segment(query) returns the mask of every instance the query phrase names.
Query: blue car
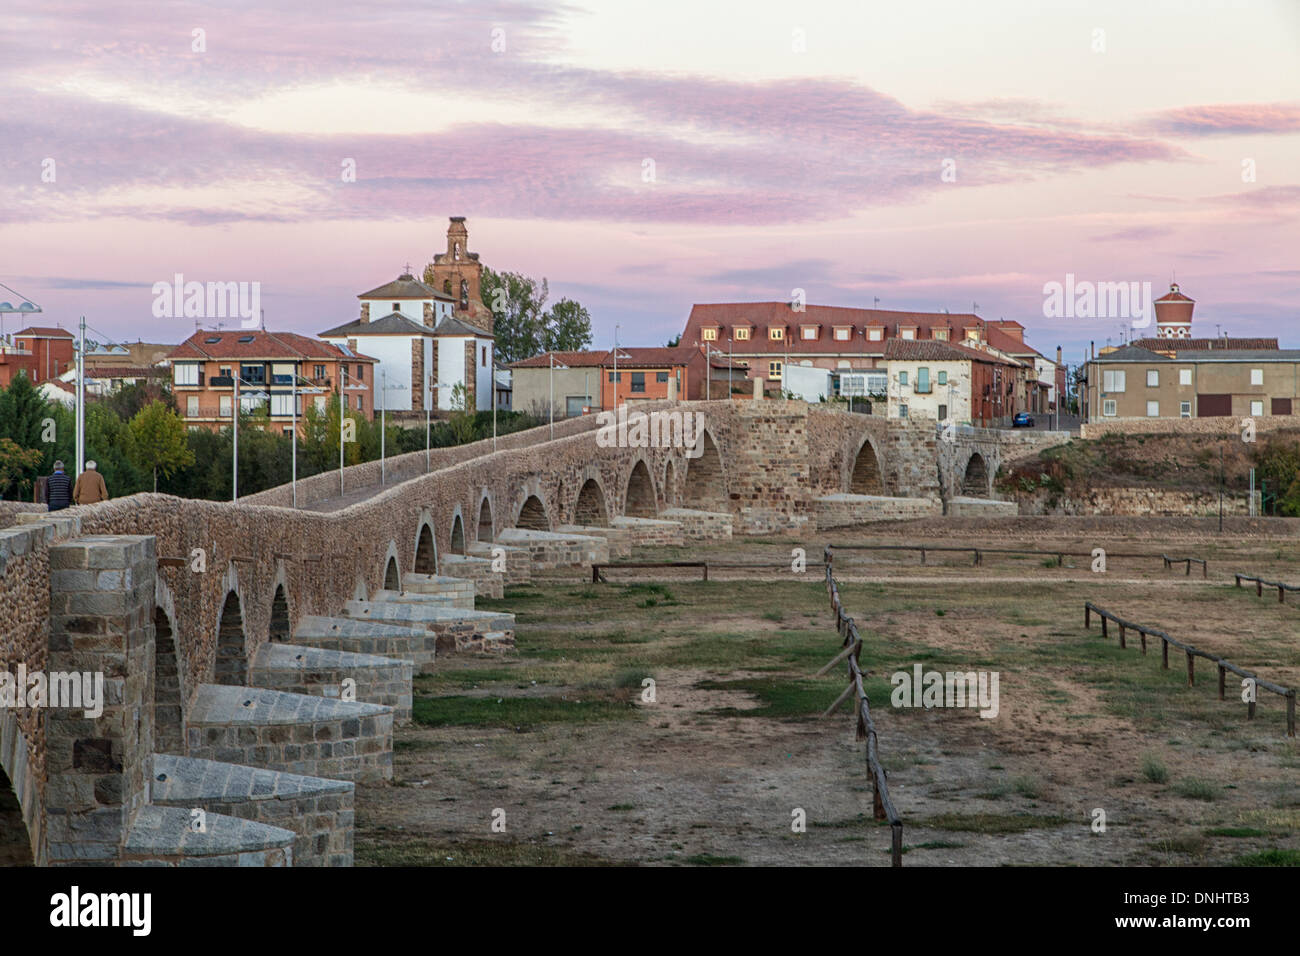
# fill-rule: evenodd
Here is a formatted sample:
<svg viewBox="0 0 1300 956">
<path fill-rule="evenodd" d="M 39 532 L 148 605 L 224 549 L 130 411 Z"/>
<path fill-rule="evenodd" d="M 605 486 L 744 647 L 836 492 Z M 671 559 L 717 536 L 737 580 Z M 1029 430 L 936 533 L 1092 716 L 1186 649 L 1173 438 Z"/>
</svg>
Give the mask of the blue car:
<svg viewBox="0 0 1300 956">
<path fill-rule="evenodd" d="M 1027 413 L 1022 412 L 1014 414 L 1013 423 L 1013 427 L 1034 427 L 1034 419 Z"/>
</svg>

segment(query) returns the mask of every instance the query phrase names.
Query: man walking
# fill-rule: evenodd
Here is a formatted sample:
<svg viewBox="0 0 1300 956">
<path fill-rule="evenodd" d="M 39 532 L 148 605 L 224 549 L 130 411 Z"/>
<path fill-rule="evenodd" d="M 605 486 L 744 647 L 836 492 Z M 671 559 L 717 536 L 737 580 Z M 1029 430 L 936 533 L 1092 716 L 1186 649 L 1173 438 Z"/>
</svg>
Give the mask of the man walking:
<svg viewBox="0 0 1300 956">
<path fill-rule="evenodd" d="M 72 481 L 64 471 L 64 464 L 60 459 L 54 462 L 54 472 L 47 478 L 46 487 L 46 501 L 50 512 L 67 508 L 71 504 L 72 490 Z"/>
<path fill-rule="evenodd" d="M 97 469 L 97 463 L 93 460 L 88 460 L 86 464 L 86 469 L 77 479 L 72 492 L 72 501 L 79 505 L 93 504 L 106 500 L 109 496 L 104 479 Z"/>
</svg>

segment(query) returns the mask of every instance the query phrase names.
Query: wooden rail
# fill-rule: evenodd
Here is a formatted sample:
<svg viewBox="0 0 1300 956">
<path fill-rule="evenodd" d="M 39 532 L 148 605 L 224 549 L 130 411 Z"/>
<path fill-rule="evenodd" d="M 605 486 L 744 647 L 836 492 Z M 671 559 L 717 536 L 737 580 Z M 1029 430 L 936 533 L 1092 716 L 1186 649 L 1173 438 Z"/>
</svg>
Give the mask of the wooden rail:
<svg viewBox="0 0 1300 956">
<path fill-rule="evenodd" d="M 857 739 L 866 741 L 866 761 L 869 775 L 873 783 L 873 815 L 876 820 L 888 819 L 891 829 L 891 866 L 902 867 L 903 827 L 901 818 L 894 807 L 888 793 L 887 776 L 879 760 L 877 736 L 869 708 L 869 701 L 863 685 L 863 675 L 859 663 L 862 641 L 853 619 L 846 614 L 839 597 L 838 587 L 833 576 L 831 545 L 824 548 L 824 559 L 826 586 L 836 618 L 836 630 L 843 638 L 843 650 L 819 672 L 819 676 L 825 674 L 836 664 L 847 658 L 849 682 L 845 690 L 822 716 L 830 716 L 851 694 L 856 699 Z"/>
<path fill-rule="evenodd" d="M 1262 596 L 1262 591 L 1265 586 L 1278 589 L 1278 603 L 1285 603 L 1285 592 L 1290 591 L 1295 592 L 1300 590 L 1300 586 L 1286 584 L 1282 582 L 1271 581 L 1255 576 L 1238 573 L 1234 573 L 1235 585 L 1240 589 L 1243 581 L 1256 583 L 1257 596 Z"/>
<path fill-rule="evenodd" d="M 1187 684 L 1192 687 L 1195 681 L 1194 662 L 1197 657 L 1211 661 L 1218 669 L 1218 695 L 1220 700 L 1226 700 L 1226 673 L 1230 672 L 1253 681 L 1255 689 L 1261 688 L 1283 697 L 1286 702 L 1287 736 L 1296 737 L 1296 690 L 1267 681 L 1215 655 L 1174 639 L 1161 630 L 1133 623 L 1090 602 L 1085 602 L 1085 628 L 1090 629 L 1092 613 L 1096 613 L 1101 619 L 1102 637 L 1108 637 L 1108 622 L 1114 622 L 1119 628 L 1119 644 L 1121 648 L 1127 647 L 1127 631 L 1132 630 L 1140 634 L 1142 654 L 1146 653 L 1148 636 L 1161 638 L 1162 646 L 1162 669 L 1169 669 L 1169 646 L 1173 646 L 1186 653 Z M 1252 699 L 1248 702 L 1247 719 L 1255 718 L 1256 702 Z"/>
<path fill-rule="evenodd" d="M 703 572 L 702 581 L 708 581 L 708 563 L 700 560 L 695 562 L 622 562 L 615 564 L 592 564 L 592 583 L 608 583 L 603 575 L 603 570 L 666 568 L 700 568 Z"/>
<path fill-rule="evenodd" d="M 926 545 L 916 544 L 896 545 L 858 544 L 854 545 L 834 545 L 835 550 L 894 551 L 919 551 L 921 564 L 925 564 L 928 552 L 938 553 L 953 552 L 960 553 L 973 552 L 974 565 L 982 565 L 984 555 L 997 554 L 1054 557 L 1058 566 L 1063 566 L 1064 557 L 1092 559 L 1092 552 L 1074 552 L 1066 550 L 1048 550 L 1024 548 L 1004 548 L 980 546 Z M 1208 564 L 1202 559 L 1191 557 L 1170 557 L 1164 554 L 1106 551 L 1107 558 L 1161 559 L 1167 569 L 1174 563 L 1187 562 L 1187 572 L 1190 576 L 1190 565 L 1197 562 L 1202 566 L 1204 578 L 1208 573 Z"/>
<path fill-rule="evenodd" d="M 1198 563 L 1202 566 L 1203 578 L 1208 577 L 1208 563 L 1203 559 L 1190 556 L 1182 557 L 1172 557 L 1167 555 L 1161 554 L 1164 564 L 1165 569 L 1170 569 L 1174 563 L 1186 563 L 1186 576 L 1190 576 L 1191 567 L 1193 563 Z"/>
</svg>

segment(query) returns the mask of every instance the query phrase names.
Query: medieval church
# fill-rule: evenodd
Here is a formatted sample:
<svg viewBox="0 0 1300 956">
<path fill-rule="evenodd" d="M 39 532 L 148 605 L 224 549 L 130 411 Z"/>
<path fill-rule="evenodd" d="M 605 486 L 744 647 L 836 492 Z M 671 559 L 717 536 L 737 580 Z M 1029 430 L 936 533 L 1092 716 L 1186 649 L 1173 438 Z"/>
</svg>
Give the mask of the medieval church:
<svg viewBox="0 0 1300 956">
<path fill-rule="evenodd" d="M 424 412 L 428 401 L 432 410 L 449 411 L 462 407 L 477 410 L 492 409 L 494 352 L 493 315 L 479 298 L 483 268 L 477 253 L 469 252 L 465 217 L 451 217 L 446 236 L 446 251 L 435 255 L 420 281 L 408 269 L 394 280 L 360 295 L 360 317 L 319 334 L 324 340 L 377 360 L 374 371 L 375 410 Z"/>
</svg>

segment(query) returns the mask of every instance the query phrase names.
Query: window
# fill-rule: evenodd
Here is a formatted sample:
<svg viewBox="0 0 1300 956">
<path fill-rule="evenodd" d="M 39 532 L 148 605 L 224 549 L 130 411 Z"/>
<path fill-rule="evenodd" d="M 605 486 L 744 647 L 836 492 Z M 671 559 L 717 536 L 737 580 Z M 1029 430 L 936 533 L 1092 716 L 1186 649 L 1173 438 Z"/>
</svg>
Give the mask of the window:
<svg viewBox="0 0 1300 956">
<path fill-rule="evenodd" d="M 261 365 L 241 365 L 239 374 L 243 382 L 253 385 L 258 385 L 265 384 L 265 366 Z"/>
<path fill-rule="evenodd" d="M 806 326 L 801 328 L 801 335 L 804 340 L 815 340 L 818 336 L 818 328 L 813 326 Z"/>
<path fill-rule="evenodd" d="M 356 398 L 356 406 L 358 412 L 363 411 L 363 396 L 359 395 Z"/>
<path fill-rule="evenodd" d="M 1105 370 L 1103 373 L 1103 392 L 1110 393 L 1117 393 L 1126 391 L 1126 372 L 1123 370 Z"/>
<path fill-rule="evenodd" d="M 487 367 L 488 363 L 487 356 L 487 349 L 485 345 L 481 349 L 481 367 Z"/>
<path fill-rule="evenodd" d="M 965 339 L 969 341 L 978 341 L 980 336 L 978 328 L 965 329 Z"/>
<path fill-rule="evenodd" d="M 948 373 L 944 369 L 937 372 L 937 384 L 943 386 L 948 384 Z"/>
<path fill-rule="evenodd" d="M 290 416 L 294 414 L 291 394 L 273 394 L 271 397 L 271 409 L 270 414 L 274 416 Z"/>
<path fill-rule="evenodd" d="M 1250 416 L 1262 416 L 1264 412 L 1263 408 L 1264 404 L 1262 400 L 1252 400 L 1250 403 Z"/>
<path fill-rule="evenodd" d="M 876 327 L 878 328 L 872 328 L 868 330 L 868 339 L 871 341 L 882 341 L 884 332 L 883 328 Z"/>
<path fill-rule="evenodd" d="M 645 372 L 633 372 L 631 375 L 631 392 L 636 393 L 645 393 Z"/>
<path fill-rule="evenodd" d="M 1179 386 L 1191 386 L 1192 382 L 1192 370 L 1189 368 L 1179 370 Z"/>
<path fill-rule="evenodd" d="M 733 339 L 739 341 L 749 340 L 750 336 L 750 329 L 746 327 L 737 327 L 733 329 Z"/>
<path fill-rule="evenodd" d="M 940 404 L 938 407 L 938 420 L 942 421 L 947 419 L 947 406 L 944 404 Z"/>
<path fill-rule="evenodd" d="M 313 370 L 314 378 L 318 380 L 323 380 L 326 376 L 326 369 L 324 365 L 314 365 Z"/>
<path fill-rule="evenodd" d="M 665 384 L 668 382 L 669 374 L 666 372 L 657 372 L 656 375 L 656 382 L 661 384 Z"/>
<path fill-rule="evenodd" d="M 908 418 L 908 406 L 905 404 L 899 404 L 899 418 Z"/>
<path fill-rule="evenodd" d="M 315 408 L 318 413 L 324 413 L 326 409 L 327 400 L 326 396 L 314 396 L 314 404 Z"/>
<path fill-rule="evenodd" d="M 779 361 L 771 361 L 768 366 L 769 378 L 774 379 L 780 379 L 782 375 L 783 362 Z"/>
<path fill-rule="evenodd" d="M 231 367 L 227 366 L 221 366 L 219 370 L 220 372 L 220 376 L 228 378 L 231 377 Z"/>
<path fill-rule="evenodd" d="M 1253 386 L 1261 386 L 1263 383 L 1263 370 L 1262 369 L 1251 369 L 1250 374 L 1250 384 Z"/>
<path fill-rule="evenodd" d="M 923 367 L 918 369 L 915 391 L 919 393 L 929 393 L 931 390 L 930 386 L 929 369 Z"/>
<path fill-rule="evenodd" d="M 176 385 L 198 385 L 198 375 L 199 369 L 197 364 L 179 364 L 174 367 L 174 381 Z"/>
<path fill-rule="evenodd" d="M 779 327 L 769 328 L 769 339 L 773 341 L 779 341 L 784 339 L 784 329 Z"/>
<path fill-rule="evenodd" d="M 358 383 L 364 381 L 364 366 L 359 363 L 356 367 L 356 374 L 355 378 Z"/>
<path fill-rule="evenodd" d="M 1146 406 L 1146 411 L 1147 417 L 1159 417 L 1159 405 L 1158 401 L 1147 401 Z"/>
<path fill-rule="evenodd" d="M 1116 400 L 1112 399 L 1103 400 L 1103 416 L 1107 416 L 1112 417 L 1116 415 Z"/>
<path fill-rule="evenodd" d="M 1184 401 L 1180 403 L 1180 418 L 1191 418 L 1191 401 Z"/>
<path fill-rule="evenodd" d="M 909 381 L 908 376 L 908 372 L 905 370 L 899 372 L 898 379 L 900 386 L 907 386 Z"/>
<path fill-rule="evenodd" d="M 932 335 L 935 340 L 947 341 L 949 337 L 949 330 L 945 328 L 941 329 L 936 329 L 932 330 Z"/>
<path fill-rule="evenodd" d="M 1148 369 L 1146 372 L 1146 383 L 1147 387 L 1159 387 L 1159 375 L 1158 370 L 1152 369 Z"/>
<path fill-rule="evenodd" d="M 834 328 L 833 333 L 834 339 L 838 341 L 845 341 L 849 340 L 851 332 L 850 328 Z"/>
<path fill-rule="evenodd" d="M 914 340 L 916 337 L 916 328 L 903 328 L 900 330 L 901 338 L 905 340 Z"/>
<path fill-rule="evenodd" d="M 584 408 L 589 406 L 590 402 L 586 396 L 566 396 L 566 413 L 567 417 L 577 417 L 582 415 Z"/>
<path fill-rule="evenodd" d="M 618 373 L 610 372 L 609 375 L 609 383 L 621 383 L 621 378 L 623 373 L 619 372 Z"/>
<path fill-rule="evenodd" d="M 199 400 L 197 395 L 191 395 L 187 397 L 187 417 L 194 418 L 199 416 Z"/>
<path fill-rule="evenodd" d="M 401 311 L 400 302 L 392 302 L 392 312 L 396 313 Z"/>
<path fill-rule="evenodd" d="M 219 417 L 231 417 L 232 403 L 232 396 L 226 395 L 221 395 L 219 401 Z"/>
<path fill-rule="evenodd" d="M 702 336 L 705 341 L 713 341 L 717 339 L 717 329 L 713 328 L 707 328 L 702 330 Z"/>
</svg>

